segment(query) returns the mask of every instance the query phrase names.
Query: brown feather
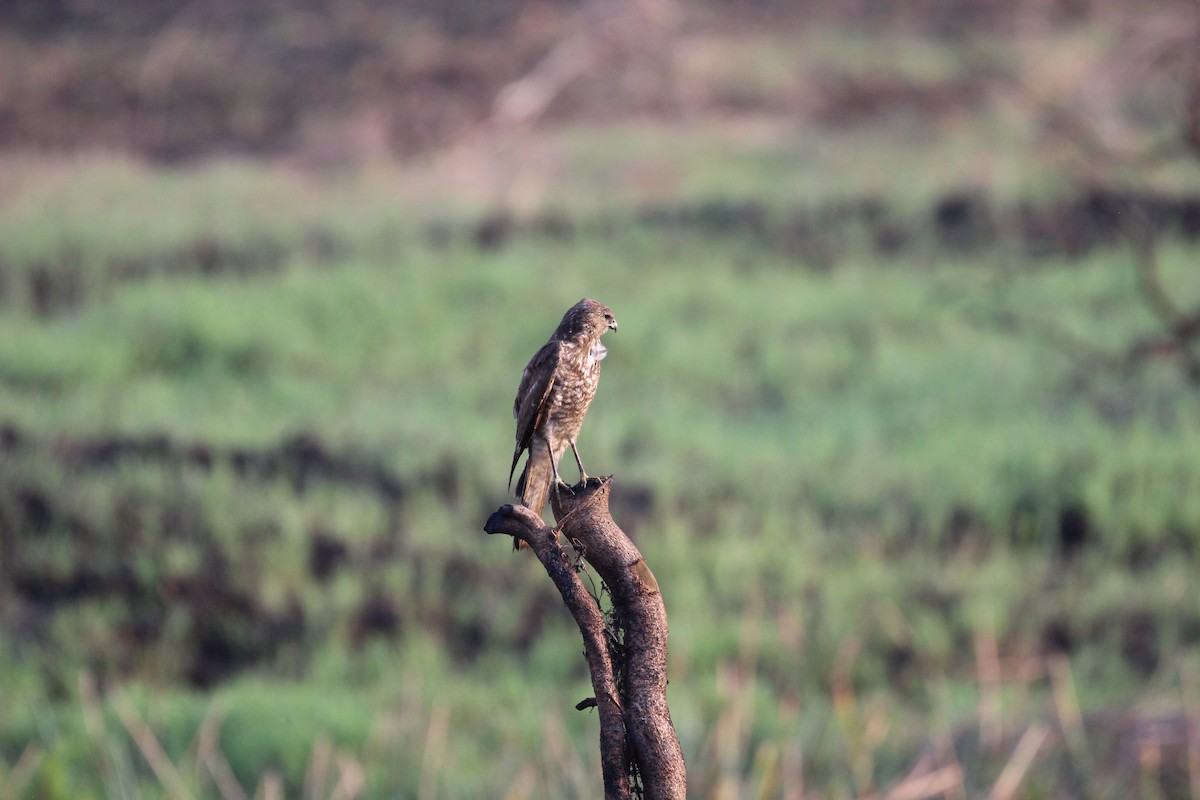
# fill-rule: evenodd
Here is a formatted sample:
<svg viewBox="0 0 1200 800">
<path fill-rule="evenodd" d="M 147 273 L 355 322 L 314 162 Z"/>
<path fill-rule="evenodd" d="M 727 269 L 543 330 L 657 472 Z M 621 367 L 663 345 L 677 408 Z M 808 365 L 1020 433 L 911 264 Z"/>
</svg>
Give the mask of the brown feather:
<svg viewBox="0 0 1200 800">
<path fill-rule="evenodd" d="M 541 347 L 526 366 L 515 398 L 513 411 L 517 424 L 516 444 L 508 481 L 511 486 L 513 473 L 522 453 L 529 447 L 532 436 L 545 415 L 559 361 L 560 343 L 552 339 Z"/>
<path fill-rule="evenodd" d="M 547 440 L 535 434 L 532 439 L 528 458 L 524 468 L 517 481 L 515 492 L 521 503 L 538 515 L 542 516 L 554 479 L 555 467 L 551 463 L 551 455 Z M 524 542 L 514 538 L 514 550 L 523 549 Z"/>
<path fill-rule="evenodd" d="M 515 397 L 513 410 L 516 421 L 516 444 L 509 477 L 510 485 L 520 456 L 528 449 L 530 456 L 516 486 L 515 493 L 527 507 L 540 515 L 543 511 L 562 453 L 575 442 L 598 385 L 601 360 L 607 351 L 600 343 L 600 336 L 617 327 L 610 308 L 586 297 L 568 310 L 549 341 L 535 353 L 525 368 Z"/>
</svg>

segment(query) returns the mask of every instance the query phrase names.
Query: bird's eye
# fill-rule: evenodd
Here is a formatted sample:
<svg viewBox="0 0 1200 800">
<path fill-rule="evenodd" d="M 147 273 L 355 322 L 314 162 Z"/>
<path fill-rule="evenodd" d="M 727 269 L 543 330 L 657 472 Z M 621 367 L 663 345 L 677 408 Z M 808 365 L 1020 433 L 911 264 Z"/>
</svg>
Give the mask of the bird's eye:
<svg viewBox="0 0 1200 800">
<path fill-rule="evenodd" d="M 607 321 L 612 321 L 613 317 L 610 313 L 605 313 L 604 316 Z"/>
</svg>

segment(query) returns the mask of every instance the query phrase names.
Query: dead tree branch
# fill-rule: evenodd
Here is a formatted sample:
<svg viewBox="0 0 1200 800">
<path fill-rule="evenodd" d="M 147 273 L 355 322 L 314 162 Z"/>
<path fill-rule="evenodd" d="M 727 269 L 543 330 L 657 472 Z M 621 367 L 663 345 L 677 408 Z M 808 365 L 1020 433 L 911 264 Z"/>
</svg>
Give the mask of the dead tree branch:
<svg viewBox="0 0 1200 800">
<path fill-rule="evenodd" d="M 1126 358 L 1131 363 L 1146 357 L 1162 354 L 1173 354 L 1178 358 L 1185 377 L 1194 384 L 1200 384 L 1200 358 L 1194 350 L 1194 344 L 1200 337 L 1200 308 L 1188 311 L 1179 308 L 1172 300 L 1163 285 L 1158 262 L 1156 245 L 1149 220 L 1142 219 L 1127 233 L 1134 250 L 1139 289 L 1145 303 L 1158 319 L 1164 330 L 1164 335 L 1136 342 L 1129 349 Z"/>
<path fill-rule="evenodd" d="M 495 99 L 489 125 L 498 128 L 521 126 L 537 122 L 545 115 L 555 100 L 574 84 L 592 74 L 628 67 L 632 63 L 638 63 L 658 73 L 671 75 L 672 39 L 679 16 L 670 0 L 603 0 L 584 5 L 579 16 L 577 32 L 560 42 L 526 74 L 505 86 Z"/>
<path fill-rule="evenodd" d="M 484 528 L 487 533 L 507 533 L 528 543 L 559 591 L 581 630 L 601 724 L 601 760 L 606 798 L 629 798 L 639 777 L 644 796 L 650 800 L 683 800 L 686 796 L 686 772 L 682 752 L 670 716 L 666 698 L 667 618 L 658 584 L 635 545 L 612 519 L 608 506 L 612 481 L 593 478 L 553 497 L 552 506 L 562 532 L 600 576 L 612 597 L 614 630 L 608 631 L 598 601 L 587 592 L 571 559 L 559 544 L 557 533 L 524 507 L 506 505 L 490 516 Z"/>
<path fill-rule="evenodd" d="M 1166 10 L 1161 24 L 1147 26 L 1132 50 L 1140 54 L 1132 58 L 1128 55 L 1088 81 L 1115 84 L 1135 79 L 1147 81 L 1167 64 L 1179 64 L 1185 71 L 1183 123 L 1161 144 L 1121 146 L 1101 134 L 1091 114 L 1058 98 L 1041 94 L 1031 85 L 1016 84 L 1012 97 L 1046 122 L 1048 131 L 1072 146 L 1090 170 L 1089 182 L 1098 186 L 1112 185 L 1123 171 L 1162 165 L 1187 154 L 1200 155 L 1200 47 L 1200 0 L 1194 0 L 1192 8 L 1178 7 Z M 1157 242 L 1163 231 L 1153 218 L 1153 208 L 1133 200 L 1108 208 L 1116 226 L 1129 244 L 1140 298 L 1157 321 L 1159 330 L 1131 341 L 1119 353 L 1107 353 L 1052 323 L 1002 314 L 998 321 L 1010 328 L 1022 327 L 1035 328 L 1045 342 L 1073 357 L 1082 365 L 1128 375 L 1151 361 L 1173 359 L 1187 382 L 1200 386 L 1200 307 L 1186 308 L 1177 303 L 1164 284 L 1159 263 Z"/>
<path fill-rule="evenodd" d="M 503 533 L 519 538 L 529 545 L 551 578 L 580 629 L 599 716 L 601 761 L 605 800 L 624 800 L 631 795 L 625 755 L 625 724 L 620 694 L 606 637 L 605 623 L 601 610 L 584 586 L 569 557 L 559 543 L 556 532 L 525 506 L 506 504 L 490 516 L 484 526 L 484 531 L 490 534 Z"/>
<path fill-rule="evenodd" d="M 647 798 L 683 798 L 687 789 L 683 755 L 672 723 L 666 698 L 667 674 L 667 616 L 657 581 L 636 546 L 612 519 L 609 508 L 612 481 L 591 479 L 573 495 L 564 494 L 552 502 L 556 518 L 563 520 L 563 534 L 579 548 L 607 586 L 612 597 L 616 626 L 623 645 L 623 682 L 621 686 L 625 709 L 626 733 L 632 745 L 634 762 L 641 777 Z"/>
</svg>

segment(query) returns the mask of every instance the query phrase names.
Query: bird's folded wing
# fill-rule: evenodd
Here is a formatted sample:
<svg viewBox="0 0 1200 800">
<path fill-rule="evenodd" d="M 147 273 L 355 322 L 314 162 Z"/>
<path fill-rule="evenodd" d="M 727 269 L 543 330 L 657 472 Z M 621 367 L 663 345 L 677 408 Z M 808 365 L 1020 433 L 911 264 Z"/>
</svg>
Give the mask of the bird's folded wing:
<svg viewBox="0 0 1200 800">
<path fill-rule="evenodd" d="M 560 342 L 552 340 L 543 346 L 531 359 L 525 368 L 514 402 L 514 417 L 517 421 L 516 430 L 517 454 L 527 449 L 535 430 L 542 421 L 546 412 L 546 407 L 560 358 Z"/>
</svg>

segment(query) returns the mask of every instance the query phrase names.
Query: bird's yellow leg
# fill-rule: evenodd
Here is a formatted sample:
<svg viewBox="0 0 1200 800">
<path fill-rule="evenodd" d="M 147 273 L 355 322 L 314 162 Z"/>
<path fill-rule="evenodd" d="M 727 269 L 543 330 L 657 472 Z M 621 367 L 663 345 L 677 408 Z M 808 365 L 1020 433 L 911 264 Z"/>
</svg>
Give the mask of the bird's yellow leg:
<svg viewBox="0 0 1200 800">
<path fill-rule="evenodd" d="M 557 467 L 549 442 L 547 442 L 547 449 L 550 457 L 553 479 L 553 490 L 557 497 L 560 487 L 569 489 L 569 485 L 564 482 L 558 474 Z"/>
<path fill-rule="evenodd" d="M 583 465 L 574 441 L 570 441 L 569 443 L 578 466 L 580 474 L 580 483 L 586 483 L 589 477 L 584 469 Z"/>
</svg>

